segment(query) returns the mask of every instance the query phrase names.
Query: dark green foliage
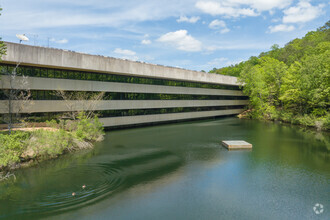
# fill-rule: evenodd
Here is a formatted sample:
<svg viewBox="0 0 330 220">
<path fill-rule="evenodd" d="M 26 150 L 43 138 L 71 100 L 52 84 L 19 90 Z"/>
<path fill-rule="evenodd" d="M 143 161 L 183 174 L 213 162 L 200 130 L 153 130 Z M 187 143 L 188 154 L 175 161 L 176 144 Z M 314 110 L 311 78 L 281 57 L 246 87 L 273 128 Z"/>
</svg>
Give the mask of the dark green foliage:
<svg viewBox="0 0 330 220">
<path fill-rule="evenodd" d="M 101 140 L 104 134 L 102 125 L 96 116 L 93 118 L 88 118 L 84 112 L 80 112 L 76 121 L 68 120 L 66 121 L 62 120 L 58 122 L 54 120 L 48 122 L 49 127 L 50 125 L 55 130 L 37 130 L 32 132 L 32 137 L 29 142 L 29 147 L 37 157 L 42 159 L 53 158 L 61 154 L 66 151 L 70 151 L 91 146 L 90 142 L 91 143 L 96 142 Z M 87 145 L 83 143 L 87 143 Z"/>
<path fill-rule="evenodd" d="M 3 41 L 2 42 L 0 37 L 0 61 L 2 56 L 2 55 L 6 54 L 6 46 Z"/>
<path fill-rule="evenodd" d="M 0 170 L 3 168 L 19 162 L 23 160 L 37 159 L 38 161 L 56 157 L 66 152 L 75 150 L 88 148 L 92 147 L 92 143 L 102 140 L 104 133 L 102 125 L 96 116 L 93 118 L 88 118 L 84 112 L 78 114 L 78 120 L 74 121 L 70 120 L 57 122 L 53 120 L 47 124 L 53 128 L 51 129 L 36 129 L 32 131 L 17 131 L 10 133 L 12 134 L 6 133 L 0 134 Z"/>
<path fill-rule="evenodd" d="M 270 51 L 261 53 L 258 57 L 251 57 L 248 61 L 242 62 L 236 65 L 219 69 L 213 69 L 212 72 L 229 75 L 239 76 L 239 79 L 244 85 L 243 91 L 250 97 L 250 110 L 247 114 L 247 117 L 271 120 L 281 120 L 286 122 L 308 126 L 312 126 L 325 130 L 329 129 L 329 119 L 330 115 L 329 111 L 330 101 L 330 20 L 325 25 L 314 31 L 309 32 L 301 39 L 294 39 L 282 48 L 277 45 L 273 45 Z"/>
<path fill-rule="evenodd" d="M 97 116 L 95 116 L 91 118 L 87 116 L 86 112 L 79 112 L 77 118 L 77 120 L 62 120 L 62 119 L 58 121 L 52 120 L 46 123 L 51 127 L 53 128 L 69 132 L 73 135 L 72 136 L 80 141 L 95 142 L 101 140 L 104 134 L 104 130 L 102 124 L 99 120 Z"/>
<path fill-rule="evenodd" d="M 61 154 L 66 150 L 72 146 L 74 142 L 71 134 L 61 129 L 54 131 L 40 129 L 32 132 L 32 137 L 29 141 L 29 144 L 28 149 L 31 153 L 30 157 L 38 157 L 39 161 L 41 159 L 53 158 Z"/>
<path fill-rule="evenodd" d="M 276 119 L 278 116 L 276 109 L 282 106 L 280 99 L 281 93 L 281 88 L 283 83 L 283 79 L 284 75 L 287 70 L 287 66 L 282 62 L 270 57 L 261 57 L 258 65 L 249 65 L 244 68 L 241 73 L 240 80 L 246 84 L 243 89 L 244 93 L 249 95 L 250 99 L 250 106 L 254 109 L 253 113 L 256 118 Z"/>
<path fill-rule="evenodd" d="M 96 115 L 94 118 L 88 118 L 84 112 L 80 112 L 78 116 L 78 119 L 75 126 L 77 128 L 74 130 L 74 134 L 77 139 L 83 141 L 90 141 L 94 142 L 100 139 L 100 138 L 104 136 L 103 127 Z"/>
<path fill-rule="evenodd" d="M 241 63 L 234 65 L 228 66 L 230 67 L 225 67 L 218 69 L 214 68 L 213 70 L 209 71 L 209 73 L 215 73 L 219 74 L 233 76 L 237 76 L 235 77 L 239 76 L 240 72 L 241 72 L 243 67 L 244 67 L 244 62 L 241 62 Z"/>
<path fill-rule="evenodd" d="M 4 167 L 10 164 L 12 164 L 20 161 L 20 156 L 23 151 L 27 145 L 27 142 L 30 137 L 30 133 L 24 132 L 16 131 L 11 133 L 11 135 L 6 134 L 4 133 L 0 134 L 0 167 Z"/>
</svg>

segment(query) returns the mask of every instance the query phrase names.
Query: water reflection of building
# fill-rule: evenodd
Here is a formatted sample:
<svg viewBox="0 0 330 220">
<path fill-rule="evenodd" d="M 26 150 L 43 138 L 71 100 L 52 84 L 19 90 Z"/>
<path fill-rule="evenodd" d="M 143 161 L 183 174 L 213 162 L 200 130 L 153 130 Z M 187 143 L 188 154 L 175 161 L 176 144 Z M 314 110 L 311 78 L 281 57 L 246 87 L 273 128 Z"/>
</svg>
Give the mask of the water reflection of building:
<svg viewBox="0 0 330 220">
<path fill-rule="evenodd" d="M 59 90 L 72 92 L 83 91 L 87 93 L 106 92 L 103 100 L 98 103 L 95 108 L 99 114 L 103 124 L 108 127 L 185 120 L 239 114 L 247 103 L 247 99 L 240 90 L 235 77 L 200 72 L 170 67 L 86 54 L 63 50 L 11 43 L 7 43 L 7 55 L 3 56 L 1 64 L 0 104 L 1 102 L 0 115 L 9 111 L 5 106 L 7 101 L 3 90 L 12 88 L 19 89 L 21 85 L 17 83 L 23 75 L 28 76 L 27 87 L 32 91 L 33 105 L 27 105 L 22 111 L 23 115 L 29 113 L 28 117 L 35 121 L 43 121 L 54 117 L 67 111 L 83 110 L 89 101 L 84 102 L 72 100 L 69 105 L 53 92 Z M 11 86 L 8 74 L 12 73 L 17 63 L 19 65 L 16 71 L 18 76 Z"/>
</svg>

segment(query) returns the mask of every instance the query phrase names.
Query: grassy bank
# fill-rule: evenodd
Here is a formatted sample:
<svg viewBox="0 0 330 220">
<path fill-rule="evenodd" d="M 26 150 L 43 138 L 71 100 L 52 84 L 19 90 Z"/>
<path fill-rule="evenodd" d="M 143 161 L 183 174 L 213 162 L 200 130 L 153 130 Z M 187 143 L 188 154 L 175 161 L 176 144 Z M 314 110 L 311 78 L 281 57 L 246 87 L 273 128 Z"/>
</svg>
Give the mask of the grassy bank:
<svg viewBox="0 0 330 220">
<path fill-rule="evenodd" d="M 12 131 L 12 133 L 4 132 L 0 133 L 0 170 L 7 170 L 19 168 L 23 164 L 34 161 L 38 162 L 49 159 L 55 158 L 62 154 L 81 149 L 92 148 L 94 143 L 102 140 L 104 135 L 103 128 L 97 117 L 91 119 L 87 118 L 85 114 L 81 113 L 76 121 L 69 120 L 53 121 L 47 122 L 52 129 L 38 129 L 20 130 Z"/>
</svg>

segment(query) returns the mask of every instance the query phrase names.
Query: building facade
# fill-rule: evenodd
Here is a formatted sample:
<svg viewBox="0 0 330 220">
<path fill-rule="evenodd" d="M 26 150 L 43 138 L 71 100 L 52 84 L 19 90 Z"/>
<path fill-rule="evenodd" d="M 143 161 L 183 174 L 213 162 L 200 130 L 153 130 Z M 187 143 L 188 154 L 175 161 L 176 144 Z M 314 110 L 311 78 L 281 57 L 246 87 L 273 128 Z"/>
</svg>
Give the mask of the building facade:
<svg viewBox="0 0 330 220">
<path fill-rule="evenodd" d="M 64 112 L 85 110 L 91 107 L 98 113 L 100 120 L 105 127 L 131 126 L 145 124 L 197 119 L 239 114 L 243 111 L 244 107 L 248 103 L 247 98 L 243 94 L 235 77 L 200 72 L 164 66 L 107 57 L 86 54 L 63 50 L 25 45 L 6 42 L 7 48 L 7 54 L 3 56 L 0 65 L 1 80 L 0 87 L 0 114 L 4 115 L 9 112 L 8 97 L 6 92 L 12 89 L 27 89 L 32 93 L 28 101 L 16 100 L 12 101 L 12 109 L 24 115 L 32 122 L 40 122 L 61 116 Z M 85 97 L 91 97 L 100 92 L 104 92 L 103 99 L 96 102 L 90 99 L 83 100 L 71 99 L 63 100 L 58 91 L 65 92 L 71 98 L 70 94 L 83 93 Z M 11 76 L 15 70 L 16 74 L 15 80 Z"/>
</svg>

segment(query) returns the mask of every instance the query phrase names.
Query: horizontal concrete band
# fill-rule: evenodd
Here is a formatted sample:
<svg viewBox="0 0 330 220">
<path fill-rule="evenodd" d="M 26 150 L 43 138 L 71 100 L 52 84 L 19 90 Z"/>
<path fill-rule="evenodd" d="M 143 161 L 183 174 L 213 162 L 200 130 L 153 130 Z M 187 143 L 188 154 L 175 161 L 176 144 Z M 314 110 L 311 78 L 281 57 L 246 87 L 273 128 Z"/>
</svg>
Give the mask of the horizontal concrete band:
<svg viewBox="0 0 330 220">
<path fill-rule="evenodd" d="M 27 101 L 23 103 L 22 101 L 13 101 L 13 112 L 28 113 L 51 112 L 57 112 L 76 111 L 92 109 L 93 110 L 113 110 L 136 109 L 172 108 L 181 107 L 197 107 L 220 106 L 234 106 L 247 105 L 249 101 L 245 100 L 113 100 L 91 101 L 75 101 L 53 100 L 37 100 L 33 101 Z M 8 101 L 0 101 L 0 114 L 8 113 Z"/>
<path fill-rule="evenodd" d="M 13 89 L 47 90 L 79 91 L 115 92 L 132 93 L 145 93 L 168 94 L 179 94 L 202 95 L 209 95 L 232 96 L 244 96 L 241 90 L 210 89 L 199 88 L 183 87 L 171 86 L 153 85 L 143 84 L 123 83 L 109 82 L 89 81 L 81 80 L 59 79 L 48 78 L 28 77 L 23 81 L 27 82 L 22 87 L 22 77 L 16 77 L 16 80 L 12 82 Z M 10 76 L 1 76 L 0 89 L 7 89 L 11 88 L 10 83 Z"/>
<path fill-rule="evenodd" d="M 100 118 L 101 123 L 103 123 L 104 127 L 108 127 L 139 124 L 158 122 L 162 122 L 178 120 L 193 119 L 211 117 L 230 115 L 234 115 L 243 112 L 243 109 L 234 109 L 232 110 L 228 110 L 208 111 L 196 112 L 180 113 L 164 114 L 148 115 L 132 116 L 118 117 L 104 118 Z"/>
<path fill-rule="evenodd" d="M 184 81 L 230 85 L 239 85 L 236 77 L 201 72 L 177 68 L 132 61 L 101 56 L 92 55 L 57 49 L 41 47 L 5 42 L 7 49 L 7 53 L 2 58 L 2 63 L 7 63 L 16 64 L 45 67 L 63 69 L 67 69 L 84 71 L 106 73 L 113 73 L 123 75 L 145 77 L 152 78 L 176 80 Z"/>
</svg>

